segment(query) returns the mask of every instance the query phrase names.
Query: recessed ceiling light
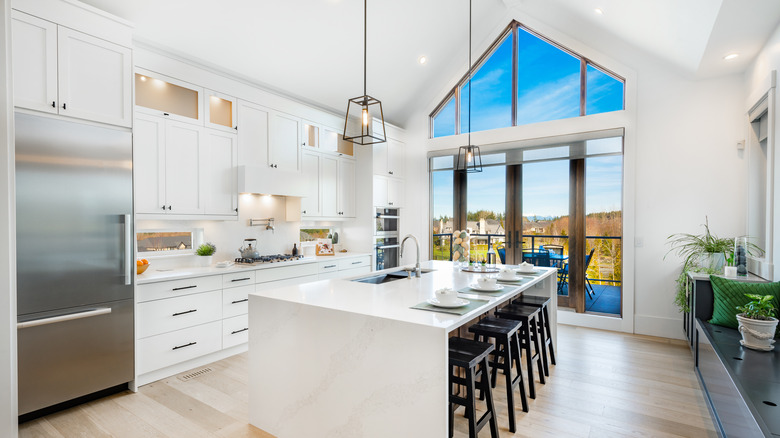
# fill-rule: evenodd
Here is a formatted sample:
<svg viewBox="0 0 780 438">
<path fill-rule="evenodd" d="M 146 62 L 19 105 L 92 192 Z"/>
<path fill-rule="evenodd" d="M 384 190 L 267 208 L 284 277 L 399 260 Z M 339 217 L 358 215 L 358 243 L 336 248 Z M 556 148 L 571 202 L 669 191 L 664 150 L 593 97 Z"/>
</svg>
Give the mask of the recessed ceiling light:
<svg viewBox="0 0 780 438">
<path fill-rule="evenodd" d="M 604 13 L 602 9 L 600 8 L 595 8 L 594 11 L 597 15 L 603 15 Z"/>
<path fill-rule="evenodd" d="M 734 59 L 738 57 L 740 55 L 737 53 L 730 53 L 723 57 L 724 60 L 729 61 Z"/>
<path fill-rule="evenodd" d="M 418 59 L 419 64 L 425 64 L 427 61 L 427 57 L 423 55 L 424 56 L 420 56 Z"/>
</svg>

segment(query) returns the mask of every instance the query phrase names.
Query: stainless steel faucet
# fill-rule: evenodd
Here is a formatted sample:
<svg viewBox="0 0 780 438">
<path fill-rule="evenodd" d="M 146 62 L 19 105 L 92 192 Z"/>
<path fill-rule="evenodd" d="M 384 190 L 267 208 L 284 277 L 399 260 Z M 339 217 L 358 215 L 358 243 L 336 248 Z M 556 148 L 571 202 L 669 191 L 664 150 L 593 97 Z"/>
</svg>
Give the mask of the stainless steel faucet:
<svg viewBox="0 0 780 438">
<path fill-rule="evenodd" d="M 414 271 L 417 278 L 421 277 L 420 256 L 420 247 L 418 239 L 414 236 L 408 233 L 403 239 L 401 243 L 400 250 L 400 257 L 403 257 L 404 245 L 407 239 L 413 239 L 416 245 L 417 254 L 416 255 L 416 263 Z"/>
</svg>

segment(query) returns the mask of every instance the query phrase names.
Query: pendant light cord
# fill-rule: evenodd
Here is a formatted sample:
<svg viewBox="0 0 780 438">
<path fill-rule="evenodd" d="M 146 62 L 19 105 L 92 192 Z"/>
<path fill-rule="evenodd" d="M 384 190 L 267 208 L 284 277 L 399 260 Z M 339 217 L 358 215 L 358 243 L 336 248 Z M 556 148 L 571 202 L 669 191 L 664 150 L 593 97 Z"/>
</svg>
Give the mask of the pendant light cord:
<svg viewBox="0 0 780 438">
<path fill-rule="evenodd" d="M 471 91 L 472 69 L 472 25 L 472 0 L 469 0 L 469 47 L 468 54 L 469 52 L 468 69 L 468 130 L 468 147 L 471 148 L 471 142 L 470 138 L 471 130 L 471 104 L 472 100 Z"/>
<path fill-rule="evenodd" d="M 368 95 L 367 94 L 367 88 L 366 84 L 367 78 L 367 0 L 364 0 L 364 96 Z"/>
</svg>

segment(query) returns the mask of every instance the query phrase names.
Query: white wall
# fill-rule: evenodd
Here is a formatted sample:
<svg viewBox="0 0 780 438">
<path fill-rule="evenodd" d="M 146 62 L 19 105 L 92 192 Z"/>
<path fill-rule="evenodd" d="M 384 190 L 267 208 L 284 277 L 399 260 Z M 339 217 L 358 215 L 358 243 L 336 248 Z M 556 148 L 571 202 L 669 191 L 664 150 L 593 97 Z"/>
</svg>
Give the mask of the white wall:
<svg viewBox="0 0 780 438">
<path fill-rule="evenodd" d="M 533 139 L 624 126 L 626 130 L 624 192 L 624 321 L 612 321 L 608 318 L 578 315 L 573 321 L 579 324 L 671 338 L 682 338 L 682 316 L 674 305 L 675 281 L 680 269 L 680 260 L 673 256 L 663 259 L 668 249 L 665 238 L 675 232 L 699 233 L 707 215 L 713 232 L 722 236 L 743 235 L 746 224 L 745 218 L 746 162 L 736 148 L 736 143 L 744 138 L 743 122 L 745 94 L 742 77 L 737 75 L 706 81 L 692 80 L 668 65 L 621 42 L 612 42 L 602 36 L 592 39 L 600 44 L 597 50 L 585 45 L 582 40 L 526 16 L 521 19 L 544 34 L 626 77 L 626 111 L 472 134 L 473 144 L 480 144 Z M 423 169 L 425 151 L 451 148 L 464 143 L 465 139 L 428 139 L 428 114 L 461 75 L 455 78 L 440 78 L 447 85 L 431 84 L 431 88 L 441 89 L 440 95 L 418 111 L 406 126 L 411 150 L 420 150 L 418 154 L 408 154 L 408 165 Z M 428 176 L 422 169 L 407 180 L 408 216 L 419 217 L 412 232 L 426 237 L 425 250 L 429 250 Z M 634 248 L 635 237 L 644 244 Z"/>
<path fill-rule="evenodd" d="M 16 289 L 15 285 L 16 271 L 15 259 L 14 158 L 12 89 L 10 57 L 10 0 L 3 0 L 0 9 L 0 20 L 3 24 L 0 28 L 0 67 L 0 108 L 0 435 L 7 437 L 17 437 L 17 415 L 16 350 Z"/>
</svg>

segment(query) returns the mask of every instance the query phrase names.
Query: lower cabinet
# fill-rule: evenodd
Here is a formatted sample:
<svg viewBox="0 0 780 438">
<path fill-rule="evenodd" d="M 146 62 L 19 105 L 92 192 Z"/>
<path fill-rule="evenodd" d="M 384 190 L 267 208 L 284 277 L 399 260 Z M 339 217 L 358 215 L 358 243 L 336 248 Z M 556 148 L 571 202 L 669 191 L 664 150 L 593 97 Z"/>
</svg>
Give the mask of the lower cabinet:
<svg viewBox="0 0 780 438">
<path fill-rule="evenodd" d="M 248 333 L 249 327 L 248 318 L 248 314 L 244 314 L 223 320 L 222 333 L 222 342 L 223 348 L 228 348 L 248 342 Z"/>
<path fill-rule="evenodd" d="M 140 375 L 183 362 L 218 351 L 222 348 L 222 320 L 213 322 L 137 340 L 137 374 Z"/>
</svg>

